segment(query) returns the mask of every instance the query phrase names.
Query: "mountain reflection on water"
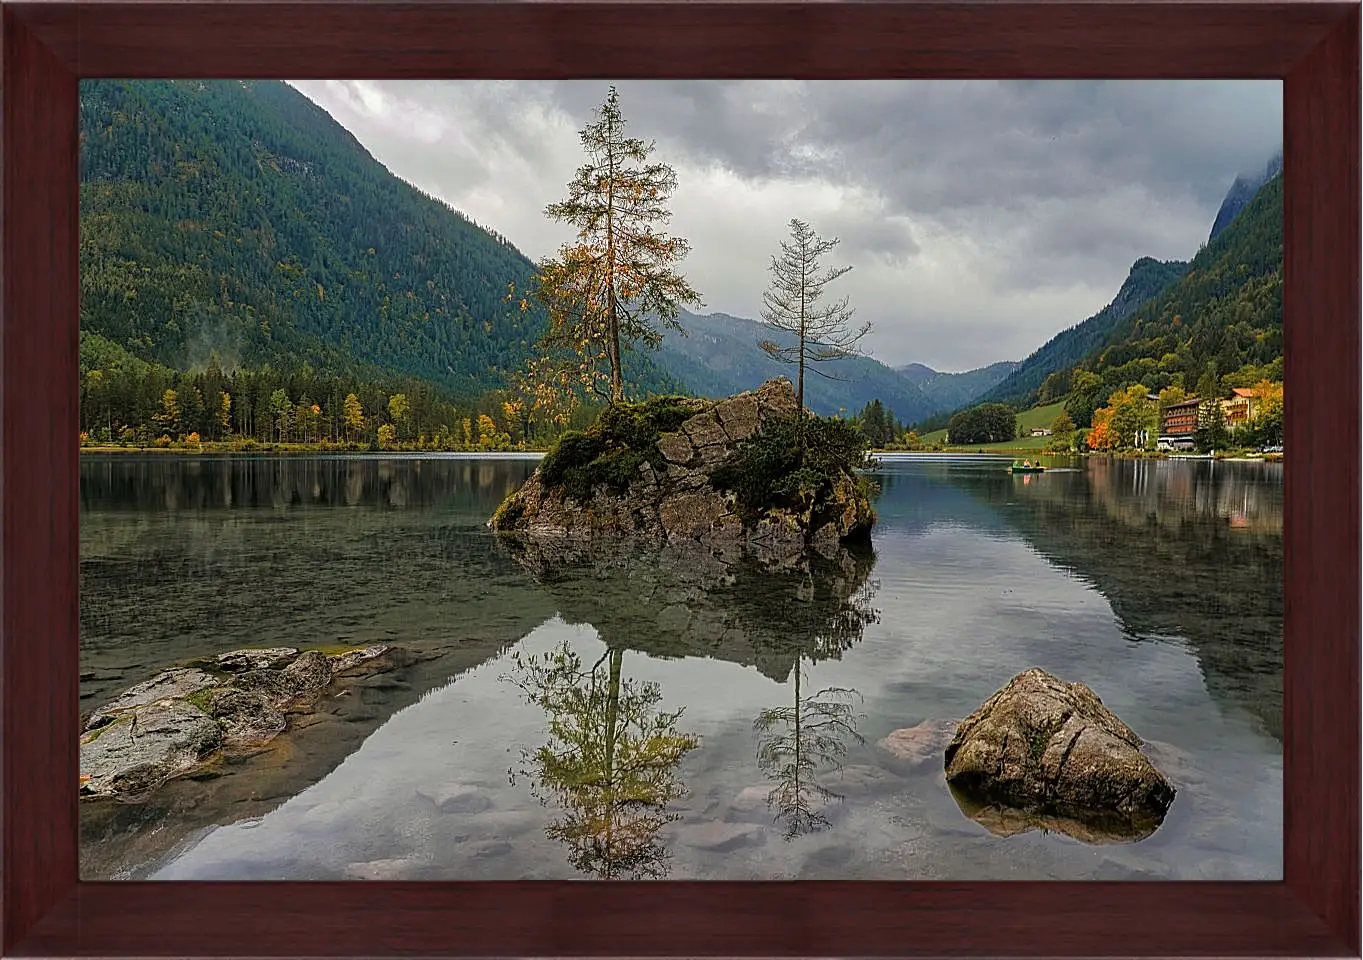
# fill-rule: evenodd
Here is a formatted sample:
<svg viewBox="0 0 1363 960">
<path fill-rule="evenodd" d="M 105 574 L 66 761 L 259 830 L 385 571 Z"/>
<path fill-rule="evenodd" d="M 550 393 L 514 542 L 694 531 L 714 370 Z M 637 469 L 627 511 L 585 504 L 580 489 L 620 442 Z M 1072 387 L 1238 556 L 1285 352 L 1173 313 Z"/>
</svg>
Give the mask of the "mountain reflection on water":
<svg viewBox="0 0 1363 960">
<path fill-rule="evenodd" d="M 331 703 L 314 725 L 287 735 L 282 748 L 211 780 L 174 783 L 145 805 L 82 805 L 82 876 L 229 879 L 668 877 L 674 879 L 1273 879 L 1281 876 L 1282 502 L 1280 467 L 1262 464 L 1092 460 L 1032 477 L 1011 477 L 997 460 L 907 457 L 882 460 L 873 553 L 848 553 L 781 570 L 757 557 L 633 553 L 517 554 L 484 530 L 483 521 L 534 462 L 472 458 L 129 459 L 82 460 L 82 698 L 87 709 L 172 660 L 243 646 L 384 640 L 412 647 L 417 664 Z M 955 802 L 936 765 L 910 773 L 890 768 L 875 743 L 894 729 L 969 713 L 1011 676 L 1032 665 L 1086 684 L 1165 757 L 1180 793 L 1161 828 L 1139 842 L 1085 843 L 1041 826 L 971 819 Z"/>
</svg>

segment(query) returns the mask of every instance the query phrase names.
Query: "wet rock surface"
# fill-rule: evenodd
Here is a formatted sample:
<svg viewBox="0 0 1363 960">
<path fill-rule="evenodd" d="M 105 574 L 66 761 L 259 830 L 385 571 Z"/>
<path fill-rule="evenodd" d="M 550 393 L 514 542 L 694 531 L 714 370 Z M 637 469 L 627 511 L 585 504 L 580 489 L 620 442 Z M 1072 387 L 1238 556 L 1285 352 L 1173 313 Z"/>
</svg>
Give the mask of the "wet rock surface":
<svg viewBox="0 0 1363 960">
<path fill-rule="evenodd" d="M 492 801 L 477 786 L 459 783 L 452 783 L 429 788 L 420 788 L 416 790 L 417 795 L 432 805 L 441 814 L 455 813 L 468 814 L 483 812 L 492 806 Z"/>
<path fill-rule="evenodd" d="M 184 700 L 166 699 L 129 708 L 86 733 L 81 740 L 81 795 L 106 796 L 144 793 L 170 777 L 181 775 L 197 767 L 202 757 L 219 747 L 223 741 L 223 730 L 202 709 Z"/>
<path fill-rule="evenodd" d="M 343 872 L 347 879 L 382 882 L 417 879 L 430 865 L 423 861 L 407 857 L 385 858 L 348 864 Z"/>
<path fill-rule="evenodd" d="M 825 773 L 818 777 L 818 783 L 836 797 L 860 798 L 878 794 L 892 793 L 903 789 L 906 785 L 904 780 L 894 774 L 874 766 L 862 764 L 845 765 L 836 770 Z"/>
<path fill-rule="evenodd" d="M 220 681 L 214 676 L 196 668 L 178 668 L 166 670 L 143 682 L 134 685 L 112 700 L 92 713 L 85 726 L 87 730 L 97 728 L 122 715 L 161 700 L 183 698 L 217 685 Z"/>
<path fill-rule="evenodd" d="M 299 649 L 288 647 L 236 650 L 218 655 L 215 659 L 217 665 L 220 669 L 233 672 L 260 669 L 274 669 L 284 667 L 299 655 Z"/>
<path fill-rule="evenodd" d="M 749 544 L 770 550 L 798 552 L 810 547 L 830 553 L 844 540 L 866 540 L 876 517 L 863 487 L 851 473 L 834 479 L 830 507 L 807 524 L 789 509 L 771 507 L 757 517 L 742 514 L 734 493 L 717 488 L 711 478 L 742 443 L 756 436 L 770 421 L 793 418 L 800 413 L 790 381 L 780 377 L 764 384 L 757 390 L 718 401 L 682 400 L 694 412 L 675 429 L 661 433 L 644 453 L 644 460 L 623 490 L 600 484 L 584 499 L 569 494 L 563 487 L 547 483 L 541 468 L 502 504 L 488 526 L 498 532 L 553 538 L 594 538 L 606 535 L 621 536 L 654 544 L 695 542 L 723 545 Z"/>
<path fill-rule="evenodd" d="M 193 774 L 211 777 L 217 764 L 266 746 L 289 727 L 289 716 L 307 716 L 332 685 L 336 674 L 366 665 L 371 673 L 390 669 L 405 658 L 400 648 L 378 645 L 332 654 L 286 648 L 233 651 L 183 667 L 168 669 L 132 687 L 92 713 L 85 724 L 80 746 L 81 798 L 141 799 L 171 779 Z"/>
<path fill-rule="evenodd" d="M 1067 683 L 1035 667 L 1016 676 L 960 724 L 945 752 L 945 776 L 970 816 L 992 832 L 1007 835 L 1034 828 L 1058 829 L 1078 838 L 1099 843 L 1102 837 L 1137 839 L 1155 831 L 1175 797 L 1175 788 L 1141 751 L 1142 740 L 1083 683 Z"/>
</svg>

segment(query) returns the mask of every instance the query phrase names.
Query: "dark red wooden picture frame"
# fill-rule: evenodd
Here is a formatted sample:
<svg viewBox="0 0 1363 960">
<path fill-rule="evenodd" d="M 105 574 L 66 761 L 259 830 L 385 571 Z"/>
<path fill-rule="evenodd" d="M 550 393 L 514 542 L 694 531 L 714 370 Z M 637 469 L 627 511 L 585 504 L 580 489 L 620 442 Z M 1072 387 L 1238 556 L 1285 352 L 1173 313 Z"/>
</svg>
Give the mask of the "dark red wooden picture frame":
<svg viewBox="0 0 1363 960">
<path fill-rule="evenodd" d="M 2 567 L 3 915 L 0 952 L 28 956 L 671 955 L 861 956 L 932 955 L 1357 955 L 1360 951 L 1359 712 L 1360 534 L 1360 6 L 1343 2 L 1256 2 L 732 2 L 111 2 L 76 0 L 3 4 L 3 252 L 0 333 Z M 84 77 L 368 78 L 753 77 L 1282 78 L 1285 85 L 1285 338 L 1287 459 L 1285 463 L 1285 881 L 1276 883 L 349 883 L 87 883 L 78 881 L 77 82 Z"/>
</svg>

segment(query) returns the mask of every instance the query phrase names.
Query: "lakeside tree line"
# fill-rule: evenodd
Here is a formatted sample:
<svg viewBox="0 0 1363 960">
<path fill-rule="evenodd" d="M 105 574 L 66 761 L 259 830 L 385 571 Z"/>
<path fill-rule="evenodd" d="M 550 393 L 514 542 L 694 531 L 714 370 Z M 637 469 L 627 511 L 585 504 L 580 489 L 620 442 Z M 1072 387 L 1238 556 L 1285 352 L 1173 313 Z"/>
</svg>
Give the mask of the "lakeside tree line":
<svg viewBox="0 0 1363 960">
<path fill-rule="evenodd" d="M 549 441 L 553 430 L 575 426 L 596 411 L 587 406 L 561 425 L 528 423 L 516 415 L 509 395 L 497 391 L 472 401 L 453 398 L 418 378 L 343 376 L 321 373 L 305 362 L 286 369 L 267 364 L 256 370 L 224 370 L 214 355 L 202 369 L 186 372 L 142 361 L 95 335 L 82 334 L 79 418 L 82 444 L 145 447 L 166 447 L 212 443 L 247 447 L 257 444 L 333 445 L 356 449 L 494 450 Z"/>
</svg>

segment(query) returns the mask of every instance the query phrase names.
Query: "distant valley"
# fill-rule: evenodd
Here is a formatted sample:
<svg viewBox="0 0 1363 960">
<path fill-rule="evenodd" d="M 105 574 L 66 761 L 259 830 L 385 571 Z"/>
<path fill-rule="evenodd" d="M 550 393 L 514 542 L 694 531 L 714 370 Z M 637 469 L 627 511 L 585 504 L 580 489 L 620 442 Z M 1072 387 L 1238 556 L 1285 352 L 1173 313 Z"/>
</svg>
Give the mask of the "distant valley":
<svg viewBox="0 0 1363 960">
<path fill-rule="evenodd" d="M 901 422 L 911 423 L 940 412 L 952 410 L 975 399 L 1004 377 L 1013 365 L 1005 363 L 961 374 L 939 373 L 917 363 L 895 369 L 869 356 L 825 362 L 812 367 L 806 373 L 806 401 L 811 410 L 822 415 L 853 414 L 876 398 Z M 757 321 L 720 314 L 699 315 L 687 313 L 680 319 L 685 333 L 669 331 L 657 356 L 659 365 L 702 396 L 718 397 L 753 388 L 772 376 L 793 374 L 792 368 L 777 364 L 756 345 L 759 339 L 771 339 L 784 345 L 790 338 Z"/>
</svg>

